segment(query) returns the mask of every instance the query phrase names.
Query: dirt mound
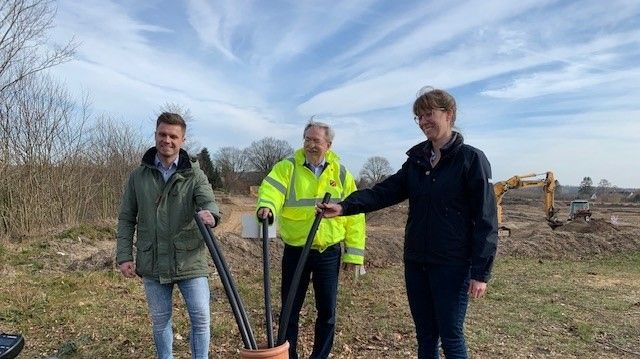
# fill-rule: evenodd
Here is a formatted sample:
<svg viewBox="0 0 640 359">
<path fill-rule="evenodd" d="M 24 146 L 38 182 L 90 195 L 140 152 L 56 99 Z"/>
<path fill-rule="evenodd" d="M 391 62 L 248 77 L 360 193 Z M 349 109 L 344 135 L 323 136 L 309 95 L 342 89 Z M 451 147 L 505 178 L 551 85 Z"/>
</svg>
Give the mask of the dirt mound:
<svg viewBox="0 0 640 359">
<path fill-rule="evenodd" d="M 547 259 L 577 259 L 606 254 L 640 250 L 640 226 L 630 225 L 614 225 L 604 219 L 617 212 L 613 209 L 605 211 L 603 205 L 600 213 L 596 210 L 590 222 L 578 221 L 568 222 L 563 226 L 553 230 L 547 225 L 538 201 L 514 199 L 508 210 L 508 225 L 512 230 L 512 236 L 499 240 L 498 255 Z M 404 202 L 366 215 L 367 221 L 367 243 L 365 255 L 367 267 L 385 267 L 402 263 L 404 239 L 404 227 L 407 219 L 408 203 Z M 261 241 L 240 238 L 240 215 L 244 212 L 254 213 L 255 209 L 255 198 L 249 197 L 234 198 L 236 205 L 220 205 L 225 212 L 222 224 L 217 230 L 221 237 L 222 247 L 229 259 L 237 267 L 253 268 L 261 262 Z M 277 265 L 281 255 L 282 244 L 280 240 L 272 241 L 271 254 L 272 261 Z M 636 217 L 640 217 L 640 207 L 637 213 L 624 213 L 625 223 L 637 223 Z"/>
<path fill-rule="evenodd" d="M 606 221 L 602 219 L 595 219 L 595 218 L 587 222 L 580 219 L 568 222 L 561 227 L 557 228 L 557 231 L 564 232 L 589 233 L 601 233 L 603 234 L 621 230 L 619 228 Z"/>
<path fill-rule="evenodd" d="M 512 236 L 499 240 L 499 255 L 548 259 L 578 259 L 611 253 L 618 253 L 640 250 L 640 228 L 630 227 L 614 226 L 604 220 L 592 219 L 589 223 L 581 221 L 570 222 L 554 231 L 542 224 L 531 223 L 520 226 L 517 230 L 512 229 Z"/>
<path fill-rule="evenodd" d="M 368 227 L 372 226 L 385 228 L 386 227 L 397 228 L 399 227 L 404 228 L 408 213 L 408 200 L 398 204 L 384 209 L 366 214 L 366 222 Z"/>
<path fill-rule="evenodd" d="M 607 207 L 600 205 L 595 207 L 594 215 L 590 222 L 572 221 L 554 230 L 548 227 L 538 202 L 523 200 L 513 200 L 506 210 L 507 219 L 505 223 L 511 230 L 511 237 L 500 239 L 498 249 L 499 255 L 545 259 L 578 259 L 607 254 L 640 250 L 640 207 Z M 43 247 L 47 270 L 110 270 L 115 267 L 113 255 L 115 251 L 115 223 L 111 222 L 106 225 L 82 226 L 57 230 L 38 241 Z M 214 230 L 227 261 L 236 275 L 254 273 L 262 267 L 262 240 L 241 238 L 241 218 L 244 213 L 254 214 L 256 198 L 249 196 L 232 196 L 217 194 L 222 216 L 221 224 Z M 366 265 L 370 267 L 387 267 L 402 263 L 404 240 L 404 227 L 407 219 L 408 203 L 404 202 L 385 209 L 367 214 L 367 242 L 365 254 Z M 270 241 L 270 256 L 274 270 L 279 270 L 283 245 L 280 239 Z M 608 218 L 617 216 L 622 224 L 614 225 L 602 218 Z"/>
</svg>

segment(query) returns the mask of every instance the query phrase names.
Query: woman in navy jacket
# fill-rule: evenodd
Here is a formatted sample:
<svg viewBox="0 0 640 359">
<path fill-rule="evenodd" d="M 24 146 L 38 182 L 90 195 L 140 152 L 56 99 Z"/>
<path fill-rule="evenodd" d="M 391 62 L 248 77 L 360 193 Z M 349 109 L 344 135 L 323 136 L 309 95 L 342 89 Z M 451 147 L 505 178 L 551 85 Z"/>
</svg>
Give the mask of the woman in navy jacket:
<svg viewBox="0 0 640 359">
<path fill-rule="evenodd" d="M 338 204 L 318 204 L 325 217 L 375 211 L 409 199 L 409 209 L 405 232 L 404 258 L 405 266 L 405 278 L 408 300 L 415 326 L 418 345 L 418 358 L 438 358 L 438 342 L 441 342 L 446 358 L 467 358 L 463 327 L 469 297 L 478 298 L 485 294 L 496 251 L 497 241 L 497 219 L 490 164 L 482 151 L 464 143 L 462 135 L 453 130 L 457 109 L 455 99 L 446 91 L 430 88 L 422 89 L 413 106 L 414 119 L 428 139 L 407 151 L 408 158 L 399 171 L 374 187 L 357 191 Z"/>
</svg>

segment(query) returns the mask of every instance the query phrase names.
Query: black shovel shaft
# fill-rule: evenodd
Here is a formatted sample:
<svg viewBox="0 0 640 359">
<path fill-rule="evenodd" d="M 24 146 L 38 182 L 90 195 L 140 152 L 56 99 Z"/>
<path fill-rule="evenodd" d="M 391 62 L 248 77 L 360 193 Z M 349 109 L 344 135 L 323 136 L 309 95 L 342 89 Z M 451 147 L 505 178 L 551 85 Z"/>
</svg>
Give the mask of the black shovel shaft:
<svg viewBox="0 0 640 359">
<path fill-rule="evenodd" d="M 269 245 L 268 222 L 268 218 L 263 218 L 262 221 L 263 251 L 263 280 L 265 304 L 265 321 L 267 337 L 267 343 L 269 349 L 274 347 L 272 314 L 271 301 L 270 278 L 269 265 L 270 261 L 269 256 Z"/>
<path fill-rule="evenodd" d="M 293 303 L 296 294 L 303 269 L 306 264 L 307 258 L 316 233 L 323 215 L 324 210 L 317 213 L 300 256 L 290 285 L 286 301 L 282 309 L 282 314 L 280 318 L 277 342 L 278 345 L 282 345 L 285 341 L 285 337 Z M 321 203 L 328 203 L 332 194 L 326 192 Z"/>
<path fill-rule="evenodd" d="M 245 348 L 254 350 L 258 348 L 252 331 L 242 302 L 238 294 L 235 284 L 220 250 L 217 244 L 215 237 L 211 231 L 202 221 L 196 212 L 194 218 L 213 260 L 219 275 L 236 321 Z"/>
</svg>

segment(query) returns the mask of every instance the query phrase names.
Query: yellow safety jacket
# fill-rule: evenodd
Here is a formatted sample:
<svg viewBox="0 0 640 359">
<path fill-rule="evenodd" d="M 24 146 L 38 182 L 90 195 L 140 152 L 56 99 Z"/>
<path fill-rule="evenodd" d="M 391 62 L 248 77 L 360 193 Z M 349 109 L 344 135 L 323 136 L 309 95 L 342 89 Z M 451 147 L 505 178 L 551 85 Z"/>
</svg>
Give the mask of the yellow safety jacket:
<svg viewBox="0 0 640 359">
<path fill-rule="evenodd" d="M 305 166 L 305 154 L 302 148 L 295 152 L 293 157 L 285 159 L 275 164 L 272 170 L 264 179 L 259 189 L 259 197 L 257 203 L 257 208 L 265 207 L 270 209 L 277 219 L 282 240 L 288 245 L 300 247 L 304 246 L 316 214 L 315 204 L 321 202 L 326 192 L 332 193 L 330 202 L 335 203 L 344 199 L 357 189 L 353 176 L 344 166 L 339 163 L 339 158 L 333 151 L 328 151 L 325 155 L 325 167 L 321 175 L 317 178 L 312 170 Z M 332 245 L 344 241 L 344 253 L 341 260 L 346 263 L 363 264 L 365 244 L 365 219 L 363 214 L 349 216 L 342 216 L 329 219 L 323 218 L 320 224 L 311 248 L 321 251 Z"/>
</svg>

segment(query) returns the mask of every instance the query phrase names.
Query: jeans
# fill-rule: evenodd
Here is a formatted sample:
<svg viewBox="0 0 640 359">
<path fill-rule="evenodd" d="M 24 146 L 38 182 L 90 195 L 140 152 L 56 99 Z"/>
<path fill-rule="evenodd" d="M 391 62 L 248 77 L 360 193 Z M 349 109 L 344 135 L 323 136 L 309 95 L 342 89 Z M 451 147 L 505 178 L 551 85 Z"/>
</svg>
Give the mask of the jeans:
<svg viewBox="0 0 640 359">
<path fill-rule="evenodd" d="M 173 359 L 172 346 L 173 339 L 172 320 L 172 298 L 173 288 L 176 283 L 185 301 L 191 322 L 190 342 L 191 358 L 196 359 L 207 359 L 210 340 L 210 292 L 207 277 L 199 277 L 194 279 L 180 280 L 175 283 L 161 284 L 155 280 L 147 278 L 143 279 L 146 296 L 152 322 L 154 340 L 158 359 Z"/>
<path fill-rule="evenodd" d="M 447 359 L 467 358 L 467 352 L 463 329 L 465 316 L 469 298 L 468 293 L 470 278 L 470 265 L 452 265 L 426 264 L 407 261 L 405 265 L 405 278 L 408 300 L 412 316 L 415 324 L 419 359 L 435 359 L 439 358 L 438 348 L 440 343 Z"/>
<path fill-rule="evenodd" d="M 323 359 L 328 358 L 332 348 L 335 330 L 337 293 L 340 264 L 341 251 L 340 244 L 328 247 L 325 251 L 310 250 L 293 303 L 286 333 L 286 338 L 289 342 L 289 359 L 297 359 L 297 344 L 299 316 L 310 280 L 313 284 L 317 314 L 315 325 L 313 351 L 309 359 Z M 285 245 L 282 261 L 282 285 L 281 292 L 282 308 L 286 302 L 295 270 L 302 252 L 303 248 Z"/>
</svg>

